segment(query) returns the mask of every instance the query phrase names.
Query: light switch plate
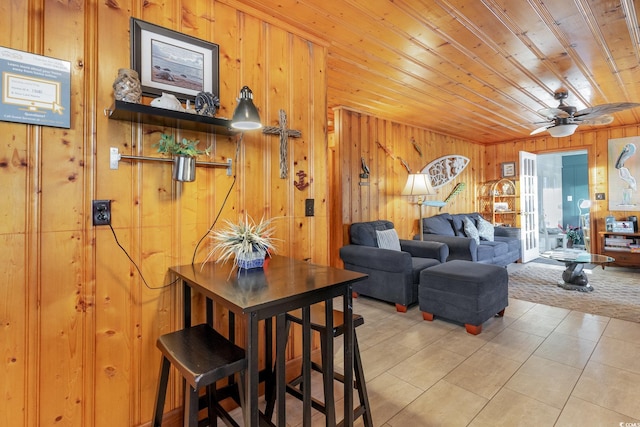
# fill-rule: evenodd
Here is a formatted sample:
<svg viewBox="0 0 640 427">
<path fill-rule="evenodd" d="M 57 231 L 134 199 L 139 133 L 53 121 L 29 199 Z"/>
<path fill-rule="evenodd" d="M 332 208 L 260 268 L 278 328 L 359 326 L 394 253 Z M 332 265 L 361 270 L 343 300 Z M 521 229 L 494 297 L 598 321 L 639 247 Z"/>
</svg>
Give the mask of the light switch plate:
<svg viewBox="0 0 640 427">
<path fill-rule="evenodd" d="M 305 202 L 305 216 L 309 217 L 310 216 L 314 216 L 314 199 L 306 199 Z"/>
</svg>

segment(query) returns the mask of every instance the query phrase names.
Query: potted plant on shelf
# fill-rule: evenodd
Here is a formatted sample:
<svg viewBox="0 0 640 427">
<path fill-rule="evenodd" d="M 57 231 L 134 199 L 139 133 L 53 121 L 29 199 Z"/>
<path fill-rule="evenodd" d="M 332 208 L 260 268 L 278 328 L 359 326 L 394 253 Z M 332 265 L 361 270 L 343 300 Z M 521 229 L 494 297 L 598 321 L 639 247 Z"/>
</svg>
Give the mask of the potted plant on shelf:
<svg viewBox="0 0 640 427">
<path fill-rule="evenodd" d="M 262 219 L 259 223 L 255 223 L 252 218 L 246 215 L 244 220 L 241 219 L 238 223 L 234 223 L 228 220 L 225 221 L 226 225 L 224 229 L 212 232 L 211 236 L 214 242 L 213 246 L 205 260 L 206 263 L 211 257 L 216 256 L 216 262 L 225 263 L 232 259 L 234 267 L 238 267 L 241 270 L 246 270 L 263 267 L 265 258 L 275 251 L 275 239 L 273 236 L 275 230 L 272 226 L 273 219 Z"/>
<path fill-rule="evenodd" d="M 157 152 L 173 156 L 173 179 L 179 181 L 190 182 L 195 180 L 195 160 L 198 155 L 204 154 L 209 155 L 211 146 L 204 150 L 200 150 L 196 147 L 200 140 L 195 140 L 184 138 L 180 141 L 176 140 L 174 135 L 166 134 L 161 134 L 161 139 L 152 147 L 157 147 Z"/>
</svg>

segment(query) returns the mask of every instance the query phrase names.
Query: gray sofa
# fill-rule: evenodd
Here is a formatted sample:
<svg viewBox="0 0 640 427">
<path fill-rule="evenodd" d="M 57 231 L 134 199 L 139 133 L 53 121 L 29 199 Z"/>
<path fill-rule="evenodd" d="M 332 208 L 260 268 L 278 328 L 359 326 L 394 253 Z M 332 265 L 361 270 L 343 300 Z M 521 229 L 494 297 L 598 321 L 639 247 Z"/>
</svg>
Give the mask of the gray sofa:
<svg viewBox="0 0 640 427">
<path fill-rule="evenodd" d="M 396 250 L 380 248 L 377 231 L 381 231 L 393 229 L 393 222 L 382 220 L 368 222 L 354 223 L 349 228 L 350 244 L 340 248 L 340 256 L 344 263 L 345 269 L 368 274 L 368 279 L 353 284 L 353 292 L 396 304 L 397 311 L 406 312 L 408 306 L 418 301 L 418 287 L 420 279 L 420 272 L 424 269 L 445 262 L 449 254 L 449 250 L 446 244 L 437 242 L 426 242 L 398 239 L 399 246 Z"/>
<path fill-rule="evenodd" d="M 493 265 L 506 266 L 511 263 L 515 262 L 521 258 L 521 252 L 520 229 L 515 227 L 492 226 L 493 230 L 493 241 L 480 238 L 478 242 L 465 231 L 464 222 L 465 217 L 469 218 L 474 225 L 479 226 L 480 213 L 458 214 L 444 213 L 423 219 L 423 240 L 427 241 L 445 243 L 449 249 L 448 261 L 453 260 L 464 260 Z M 419 235 L 414 238 L 419 240 Z"/>
</svg>

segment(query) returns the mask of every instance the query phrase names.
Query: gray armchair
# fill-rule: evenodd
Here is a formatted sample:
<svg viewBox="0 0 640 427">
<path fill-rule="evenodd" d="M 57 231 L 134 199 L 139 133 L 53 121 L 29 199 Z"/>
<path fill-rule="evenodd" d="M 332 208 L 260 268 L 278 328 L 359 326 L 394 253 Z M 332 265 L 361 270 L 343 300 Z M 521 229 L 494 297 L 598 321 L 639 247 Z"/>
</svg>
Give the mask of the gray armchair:
<svg viewBox="0 0 640 427">
<path fill-rule="evenodd" d="M 399 239 L 400 250 L 379 248 L 378 231 L 390 230 L 394 228 L 393 222 L 384 220 L 367 222 L 353 223 L 349 230 L 350 244 L 340 248 L 340 256 L 344 263 L 345 269 L 368 274 L 368 279 L 353 284 L 354 296 L 361 294 L 389 302 L 394 303 L 398 312 L 406 312 L 408 306 L 418 301 L 418 288 L 420 273 L 423 269 L 445 262 L 450 253 L 446 244 L 437 242 L 425 242 Z"/>
</svg>

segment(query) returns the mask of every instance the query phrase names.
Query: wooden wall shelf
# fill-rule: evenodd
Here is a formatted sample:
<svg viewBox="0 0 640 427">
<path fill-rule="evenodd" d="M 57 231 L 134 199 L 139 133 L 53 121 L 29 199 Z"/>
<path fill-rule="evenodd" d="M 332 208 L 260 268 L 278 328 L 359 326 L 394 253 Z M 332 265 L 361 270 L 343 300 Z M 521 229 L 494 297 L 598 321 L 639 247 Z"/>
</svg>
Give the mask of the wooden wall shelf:
<svg viewBox="0 0 640 427">
<path fill-rule="evenodd" d="M 105 115 L 111 119 L 140 122 L 159 126 L 193 130 L 203 132 L 208 132 L 223 135 L 235 135 L 239 133 L 231 128 L 231 120 L 205 116 L 178 111 L 158 108 L 143 104 L 130 103 L 116 100 L 113 106 L 109 109 L 105 109 Z"/>
</svg>

